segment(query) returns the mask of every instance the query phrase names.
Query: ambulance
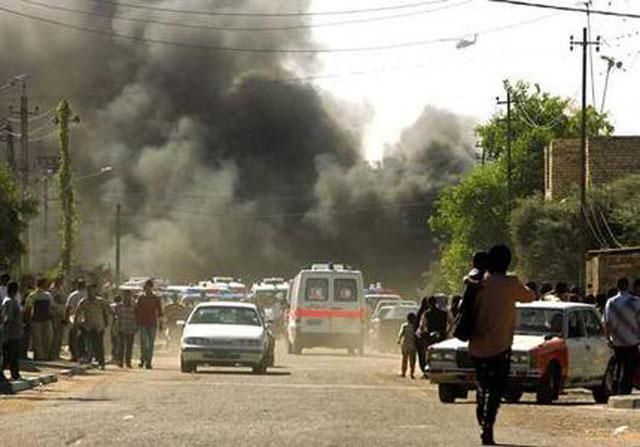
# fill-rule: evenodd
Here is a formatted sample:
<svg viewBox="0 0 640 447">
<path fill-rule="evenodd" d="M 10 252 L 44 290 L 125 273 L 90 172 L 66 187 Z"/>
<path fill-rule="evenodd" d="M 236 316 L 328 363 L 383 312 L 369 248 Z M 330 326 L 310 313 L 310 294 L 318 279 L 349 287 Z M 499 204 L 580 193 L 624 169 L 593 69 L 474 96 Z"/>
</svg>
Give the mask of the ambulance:
<svg viewBox="0 0 640 447">
<path fill-rule="evenodd" d="M 367 311 L 364 296 L 363 276 L 361 272 L 339 264 L 327 263 L 325 264 L 314 264 L 310 268 L 301 270 L 292 281 L 289 293 L 290 305 L 287 326 L 287 342 L 289 354 L 301 354 L 303 349 L 317 347 L 340 348 L 347 349 L 350 355 L 357 351 L 360 356 L 364 353 Z"/>
</svg>

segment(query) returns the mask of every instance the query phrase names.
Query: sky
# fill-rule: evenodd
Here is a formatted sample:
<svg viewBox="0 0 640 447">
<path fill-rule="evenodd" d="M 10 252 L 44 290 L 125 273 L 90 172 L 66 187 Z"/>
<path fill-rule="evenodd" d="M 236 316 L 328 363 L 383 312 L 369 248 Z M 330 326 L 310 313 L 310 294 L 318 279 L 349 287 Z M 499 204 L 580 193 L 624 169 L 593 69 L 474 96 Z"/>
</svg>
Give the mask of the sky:
<svg viewBox="0 0 640 447">
<path fill-rule="evenodd" d="M 317 85 L 338 97 L 370 109 L 371 117 L 367 127 L 364 149 L 370 160 L 381 159 L 386 144 L 394 143 L 403 128 L 410 125 L 427 105 L 443 108 L 483 121 L 498 111 L 496 96 L 503 96 L 502 81 L 521 79 L 540 84 L 544 89 L 558 95 L 574 98 L 576 106 L 580 104 L 581 70 L 580 46 L 570 51 L 570 35 L 580 38 L 588 20 L 585 14 L 492 3 L 487 0 L 445 0 L 440 3 L 399 12 L 442 9 L 395 19 L 358 24 L 314 28 L 314 39 L 326 48 L 365 47 L 452 37 L 470 39 L 478 32 L 477 44 L 463 49 L 456 49 L 456 43 L 452 41 L 383 51 L 351 53 L 329 53 L 320 55 L 320 78 L 313 80 Z M 603 40 L 600 53 L 593 51 L 593 83 L 597 108 L 601 106 L 607 64 L 600 56 L 605 55 L 622 61 L 624 69 L 611 72 L 605 107 L 616 127 L 616 134 L 640 134 L 640 122 L 637 118 L 640 107 L 640 90 L 637 82 L 640 77 L 640 19 L 628 19 L 591 15 L 592 39 L 601 36 Z M 593 0 L 592 9 L 640 13 L 640 1 L 626 0 Z M 410 0 L 350 0 L 347 8 L 354 9 L 415 2 Z M 342 0 L 313 0 L 313 12 L 347 9 Z M 583 7 L 584 3 L 568 0 L 543 0 L 548 4 Z M 315 16 L 314 23 L 335 21 L 337 17 Z M 361 18 L 391 14 L 391 12 L 355 16 Z M 587 98 L 593 103 L 591 78 Z"/>
</svg>

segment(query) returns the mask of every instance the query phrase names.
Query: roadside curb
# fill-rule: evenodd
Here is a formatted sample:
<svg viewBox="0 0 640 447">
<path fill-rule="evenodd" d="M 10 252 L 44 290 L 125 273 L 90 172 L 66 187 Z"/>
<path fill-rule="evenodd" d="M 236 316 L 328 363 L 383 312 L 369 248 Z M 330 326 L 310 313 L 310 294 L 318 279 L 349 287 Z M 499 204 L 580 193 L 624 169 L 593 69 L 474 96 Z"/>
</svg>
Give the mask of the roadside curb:
<svg viewBox="0 0 640 447">
<path fill-rule="evenodd" d="M 79 365 L 54 373 L 45 374 L 35 377 L 28 378 L 21 380 L 9 382 L 0 387 L 0 394 L 14 394 L 41 386 L 57 382 L 61 378 L 69 378 L 76 375 L 80 375 L 84 374 L 89 370 L 95 367 L 92 365 Z"/>
<path fill-rule="evenodd" d="M 609 399 L 608 406 L 615 409 L 640 409 L 640 396 L 611 396 Z"/>
</svg>

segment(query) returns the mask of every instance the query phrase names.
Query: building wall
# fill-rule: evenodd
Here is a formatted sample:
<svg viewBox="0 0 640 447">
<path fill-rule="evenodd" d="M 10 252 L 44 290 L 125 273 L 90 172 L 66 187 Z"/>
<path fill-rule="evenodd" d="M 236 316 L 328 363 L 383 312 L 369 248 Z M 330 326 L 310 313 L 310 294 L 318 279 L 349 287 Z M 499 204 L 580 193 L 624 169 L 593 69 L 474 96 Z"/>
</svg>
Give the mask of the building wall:
<svg viewBox="0 0 640 447">
<path fill-rule="evenodd" d="M 587 147 L 587 184 L 589 188 L 600 186 L 630 174 L 640 173 L 640 136 L 618 136 L 614 137 L 598 137 L 589 139 Z M 550 200 L 559 200 L 570 194 L 572 190 L 578 191 L 580 182 L 580 139 L 563 139 L 553 141 L 547 149 L 545 160 L 545 197 Z"/>
<path fill-rule="evenodd" d="M 592 293 L 596 294 L 601 293 L 607 293 L 608 290 L 616 287 L 617 280 L 622 277 L 626 277 L 633 281 L 636 277 L 640 277 L 640 249 L 636 248 L 635 249 L 613 250 L 606 252 L 592 253 L 587 263 L 587 283 L 592 285 Z"/>
</svg>

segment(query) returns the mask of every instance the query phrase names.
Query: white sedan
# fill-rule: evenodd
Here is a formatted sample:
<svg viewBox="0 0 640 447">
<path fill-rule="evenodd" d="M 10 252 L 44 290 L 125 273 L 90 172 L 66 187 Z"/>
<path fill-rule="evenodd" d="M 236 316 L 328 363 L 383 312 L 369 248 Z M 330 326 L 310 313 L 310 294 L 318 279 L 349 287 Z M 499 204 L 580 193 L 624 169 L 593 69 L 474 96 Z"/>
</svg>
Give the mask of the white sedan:
<svg viewBox="0 0 640 447">
<path fill-rule="evenodd" d="M 266 372 L 268 366 L 273 366 L 275 345 L 273 338 L 266 324 L 263 320 L 255 304 L 230 302 L 209 302 L 198 304 L 190 315 L 184 327 L 181 343 L 181 372 L 195 372 L 198 365 L 221 366 L 251 366 L 255 374 L 262 374 Z"/>
</svg>

